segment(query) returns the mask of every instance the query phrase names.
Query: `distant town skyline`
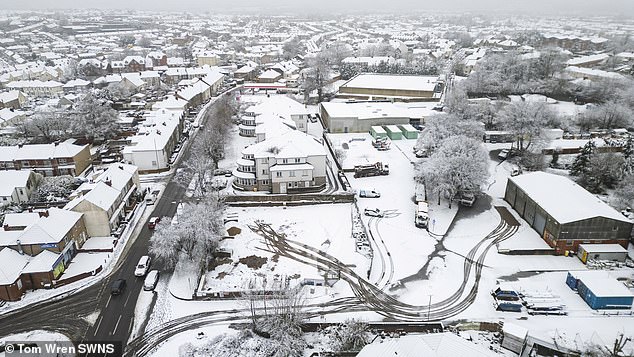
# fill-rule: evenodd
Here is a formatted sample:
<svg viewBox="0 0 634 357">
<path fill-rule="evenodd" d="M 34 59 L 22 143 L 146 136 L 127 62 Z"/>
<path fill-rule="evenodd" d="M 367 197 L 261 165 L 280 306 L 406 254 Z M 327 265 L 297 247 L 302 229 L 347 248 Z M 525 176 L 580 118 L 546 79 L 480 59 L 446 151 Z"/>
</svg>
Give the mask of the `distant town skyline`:
<svg viewBox="0 0 634 357">
<path fill-rule="evenodd" d="M 313 2 L 298 0 L 272 0 L 264 2 L 253 0 L 245 0 L 237 2 L 214 0 L 181 0 L 177 1 L 153 0 L 139 0 L 135 1 L 119 0 L 104 1 L 90 0 L 77 1 L 73 0 L 26 0 L 1 5 L 4 10 L 70 9 L 123 9 L 169 11 L 203 11 L 263 13 L 269 14 L 277 12 L 296 12 L 302 14 L 315 13 L 368 12 L 437 11 L 470 12 L 481 13 L 494 12 L 560 15 L 613 15 L 623 17 L 631 17 L 634 13 L 634 0 L 610 0 L 599 2 L 591 0 L 535 0 L 531 1 L 515 0 L 446 0 L 435 2 L 424 2 L 412 0 L 393 0 L 388 3 L 371 0 L 346 0 L 342 1 L 324 0 Z"/>
</svg>

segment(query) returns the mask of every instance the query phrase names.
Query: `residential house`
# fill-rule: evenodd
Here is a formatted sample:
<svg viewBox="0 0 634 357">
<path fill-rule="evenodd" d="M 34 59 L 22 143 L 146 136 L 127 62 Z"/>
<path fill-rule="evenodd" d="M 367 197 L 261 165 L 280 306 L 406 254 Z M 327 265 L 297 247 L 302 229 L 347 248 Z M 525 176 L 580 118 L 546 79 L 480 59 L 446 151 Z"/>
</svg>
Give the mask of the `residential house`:
<svg viewBox="0 0 634 357">
<path fill-rule="evenodd" d="M 137 166 L 140 172 L 144 173 L 153 172 L 159 172 L 169 170 L 171 157 L 180 140 L 182 132 L 184 116 L 184 109 L 172 109 L 163 107 L 151 112 L 139 129 L 138 133 L 130 138 L 130 145 L 125 147 L 122 152 L 124 161 L 130 164 Z"/>
<path fill-rule="evenodd" d="M 29 169 L 45 176 L 50 176 L 69 175 L 76 176 L 90 166 L 92 161 L 88 145 L 81 146 L 72 144 L 72 139 L 64 142 L 58 142 L 51 144 L 18 145 L 14 146 L 0 146 L 0 170 L 24 170 Z"/>
<path fill-rule="evenodd" d="M 23 122 L 26 118 L 27 112 L 19 110 L 15 110 L 11 108 L 4 108 L 0 110 L 0 127 L 15 126 Z"/>
<path fill-rule="evenodd" d="M 146 68 L 152 68 L 160 66 L 167 66 L 168 58 L 166 54 L 162 52 L 158 51 L 152 51 L 147 54 L 145 60 L 145 64 Z"/>
<path fill-rule="evenodd" d="M 60 97 L 63 93 L 63 84 L 59 82 L 55 81 L 27 80 L 22 80 L 18 81 L 14 81 L 7 84 L 6 87 L 13 90 L 20 90 L 28 96 L 35 97 Z"/>
<path fill-rule="evenodd" d="M 296 130 L 291 131 L 274 137 L 266 137 L 265 140 L 249 146 L 243 150 L 241 158 L 237 160 L 238 168 L 232 172 L 234 177 L 233 184 L 236 189 L 251 191 L 268 191 L 281 194 L 320 190 L 326 187 L 326 152 L 322 143 L 314 137 Z"/>
<path fill-rule="evenodd" d="M 69 81 L 63 85 L 63 89 L 64 93 L 74 93 L 86 91 L 89 87 L 91 83 L 89 81 L 81 79 L 74 79 Z"/>
<path fill-rule="evenodd" d="M 0 206 L 11 204 L 18 204 L 28 202 L 32 191 L 35 189 L 37 178 L 36 174 L 30 170 L 24 170 L 20 171 L 0 171 L 0 181 L 3 185 L 0 185 Z"/>
<path fill-rule="evenodd" d="M 141 56 L 128 56 L 124 58 L 123 62 L 124 68 L 126 72 L 140 72 L 145 70 L 146 69 L 145 62 L 146 64 L 145 60 L 146 59 Z"/>
<path fill-rule="evenodd" d="M 276 82 L 280 79 L 281 79 L 283 75 L 279 72 L 275 70 L 271 69 L 270 69 L 266 71 L 265 71 L 258 76 L 258 82 L 263 83 L 272 83 Z"/>
<path fill-rule="evenodd" d="M 6 108 L 13 109 L 19 109 L 23 107 L 27 100 L 26 95 L 22 92 L 18 90 L 10 90 L 12 91 L 4 92 L 0 93 L 0 109 Z"/>
<path fill-rule="evenodd" d="M 51 287 L 68 266 L 78 250 L 88 238 L 82 215 L 78 213 L 55 208 L 44 211 L 13 214 L 7 214 L 0 235 L 0 299 L 11 301 L 19 300 L 25 290 Z"/>
<path fill-rule="evenodd" d="M 202 51 L 196 55 L 196 61 L 198 66 L 202 66 L 206 65 L 211 66 L 216 66 L 220 64 L 220 58 L 216 53 L 209 51 Z"/>
<path fill-rule="evenodd" d="M 82 184 L 72 195 L 73 199 L 66 205 L 66 209 L 83 214 L 87 232 L 91 236 L 109 237 L 112 231 L 116 230 L 121 222 L 126 220 L 133 210 L 136 204 L 136 196 L 137 190 L 140 186 L 137 167 L 132 165 L 117 163 L 109 166 L 105 171 L 95 174 L 89 181 Z"/>
</svg>

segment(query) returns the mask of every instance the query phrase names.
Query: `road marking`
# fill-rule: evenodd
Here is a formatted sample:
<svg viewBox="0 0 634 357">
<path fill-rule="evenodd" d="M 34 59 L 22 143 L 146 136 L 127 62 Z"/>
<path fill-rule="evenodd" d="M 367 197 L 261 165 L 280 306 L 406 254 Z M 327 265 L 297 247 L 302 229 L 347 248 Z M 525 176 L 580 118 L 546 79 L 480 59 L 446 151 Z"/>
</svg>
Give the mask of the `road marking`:
<svg viewBox="0 0 634 357">
<path fill-rule="evenodd" d="M 103 315 L 99 317 L 99 321 L 97 325 L 94 333 L 93 336 L 96 336 L 97 331 L 99 330 L 100 324 L 103 318 Z"/>
<path fill-rule="evenodd" d="M 118 318 L 117 322 L 116 323 L 113 331 L 112 333 L 113 335 L 116 331 L 120 322 L 122 316 L 121 314 Z"/>
<path fill-rule="evenodd" d="M 131 291 L 130 291 L 127 298 L 126 299 L 125 304 L 124 302 L 124 307 L 127 306 L 128 301 L 131 295 Z"/>
<path fill-rule="evenodd" d="M 106 304 L 106 308 L 107 308 L 112 297 L 112 295 L 110 295 Z"/>
</svg>

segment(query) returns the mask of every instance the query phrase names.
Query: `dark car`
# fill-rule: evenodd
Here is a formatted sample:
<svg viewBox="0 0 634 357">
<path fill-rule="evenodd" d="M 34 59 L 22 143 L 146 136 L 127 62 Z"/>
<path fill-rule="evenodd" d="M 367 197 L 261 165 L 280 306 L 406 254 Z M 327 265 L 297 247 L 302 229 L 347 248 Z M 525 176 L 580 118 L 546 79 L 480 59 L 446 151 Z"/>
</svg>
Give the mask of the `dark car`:
<svg viewBox="0 0 634 357">
<path fill-rule="evenodd" d="M 119 295 L 124 291 L 126 284 L 126 280 L 124 279 L 118 279 L 113 282 L 111 289 L 111 295 Z"/>
</svg>

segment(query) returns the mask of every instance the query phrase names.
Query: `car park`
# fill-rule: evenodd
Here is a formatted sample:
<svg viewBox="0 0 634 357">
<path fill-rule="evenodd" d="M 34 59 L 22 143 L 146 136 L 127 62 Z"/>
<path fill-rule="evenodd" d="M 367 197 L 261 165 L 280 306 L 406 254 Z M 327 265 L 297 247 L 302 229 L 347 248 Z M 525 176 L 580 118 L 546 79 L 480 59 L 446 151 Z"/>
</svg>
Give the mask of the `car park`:
<svg viewBox="0 0 634 357">
<path fill-rule="evenodd" d="M 153 230 L 154 229 L 155 229 L 157 224 L 161 221 L 161 218 L 159 217 L 151 217 L 149 221 L 148 222 L 148 228 Z"/>
<path fill-rule="evenodd" d="M 160 274 L 158 270 L 151 270 L 147 275 L 144 281 L 143 290 L 147 291 L 151 291 L 154 290 L 158 282 Z"/>
<path fill-rule="evenodd" d="M 118 295 L 122 294 L 125 289 L 126 285 L 126 280 L 124 279 L 118 279 L 113 282 L 113 283 L 111 287 L 111 295 Z"/>
<path fill-rule="evenodd" d="M 151 262 L 151 258 L 150 257 L 146 255 L 147 256 L 142 256 L 136 266 L 134 273 L 134 275 L 138 277 L 145 276 L 149 270 Z"/>
<path fill-rule="evenodd" d="M 372 209 L 370 208 L 365 208 L 364 211 L 364 213 L 366 216 L 377 217 L 381 218 L 384 217 L 384 213 L 380 210 L 377 208 Z"/>
</svg>

